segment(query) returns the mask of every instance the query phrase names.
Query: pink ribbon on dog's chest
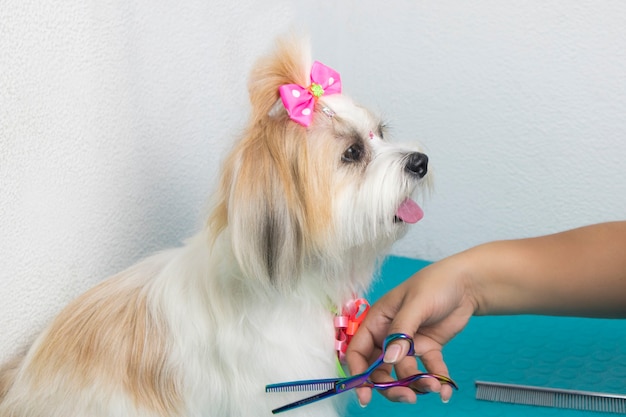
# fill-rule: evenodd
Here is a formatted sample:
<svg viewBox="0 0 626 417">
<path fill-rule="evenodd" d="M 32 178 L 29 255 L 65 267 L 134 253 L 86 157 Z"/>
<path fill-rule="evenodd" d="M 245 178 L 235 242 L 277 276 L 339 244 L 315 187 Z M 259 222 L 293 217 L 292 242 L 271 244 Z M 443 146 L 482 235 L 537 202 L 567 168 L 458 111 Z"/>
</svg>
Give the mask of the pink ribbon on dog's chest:
<svg viewBox="0 0 626 417">
<path fill-rule="evenodd" d="M 312 120 L 316 100 L 323 95 L 337 94 L 341 94 L 341 81 L 339 73 L 319 62 L 315 61 L 311 69 L 311 84 L 305 87 L 295 84 L 285 84 L 279 87 L 280 94 L 283 104 L 292 120 L 306 127 L 309 126 Z"/>
<path fill-rule="evenodd" d="M 369 303 L 363 298 L 360 298 L 351 300 L 343 307 L 341 315 L 335 316 L 334 323 L 336 331 L 335 348 L 338 353 L 339 359 L 343 362 L 348 345 L 367 313 L 370 307 Z"/>
</svg>

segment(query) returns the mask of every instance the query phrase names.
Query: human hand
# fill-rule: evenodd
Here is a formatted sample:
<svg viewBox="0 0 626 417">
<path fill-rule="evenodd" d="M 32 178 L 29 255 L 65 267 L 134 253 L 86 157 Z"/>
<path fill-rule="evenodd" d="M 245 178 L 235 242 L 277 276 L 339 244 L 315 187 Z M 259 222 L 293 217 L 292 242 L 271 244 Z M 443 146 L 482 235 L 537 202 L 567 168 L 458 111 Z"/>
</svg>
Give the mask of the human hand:
<svg viewBox="0 0 626 417">
<path fill-rule="evenodd" d="M 352 375 L 363 372 L 380 353 L 382 344 L 386 336 L 393 333 L 404 333 L 413 337 L 415 352 L 428 372 L 440 374 L 448 376 L 448 370 L 442 355 L 442 347 L 464 328 L 478 306 L 469 284 L 470 276 L 466 268 L 464 254 L 459 254 L 430 265 L 420 271 L 385 295 L 373 305 L 349 345 L 346 358 Z M 390 344 L 387 348 L 384 360 L 389 365 L 378 368 L 372 375 L 372 381 L 385 382 L 393 380 L 391 373 L 394 367 L 398 378 L 403 378 L 418 373 L 416 359 L 406 356 L 409 349 L 409 343 L 405 341 L 398 341 Z M 452 387 L 429 378 L 420 381 L 418 389 L 422 391 L 439 393 L 443 402 L 447 402 L 452 394 Z M 391 401 L 414 403 L 417 399 L 415 391 L 404 387 L 396 387 L 380 392 Z M 358 388 L 357 393 L 360 405 L 365 406 L 371 401 L 371 388 Z"/>
</svg>

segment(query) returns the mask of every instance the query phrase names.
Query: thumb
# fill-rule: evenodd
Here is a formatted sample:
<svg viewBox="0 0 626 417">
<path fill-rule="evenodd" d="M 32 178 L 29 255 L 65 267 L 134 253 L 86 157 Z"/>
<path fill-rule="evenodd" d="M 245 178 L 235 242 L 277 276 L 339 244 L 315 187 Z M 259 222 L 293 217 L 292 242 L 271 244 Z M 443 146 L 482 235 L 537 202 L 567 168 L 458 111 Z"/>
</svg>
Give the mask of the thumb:
<svg viewBox="0 0 626 417">
<path fill-rule="evenodd" d="M 410 342 L 405 339 L 400 339 L 390 343 L 386 348 L 384 353 L 383 362 L 389 364 L 395 364 L 398 362 L 408 354 L 410 349 Z"/>
<path fill-rule="evenodd" d="M 419 317 L 415 315 L 414 311 L 415 310 L 405 305 L 401 310 L 399 310 L 389 327 L 388 331 L 389 335 L 398 333 L 406 335 L 413 339 L 421 325 L 422 321 Z M 387 346 L 383 360 L 385 363 L 394 364 L 398 362 L 408 355 L 411 345 L 410 341 L 403 339 L 399 339 L 392 342 Z"/>
</svg>

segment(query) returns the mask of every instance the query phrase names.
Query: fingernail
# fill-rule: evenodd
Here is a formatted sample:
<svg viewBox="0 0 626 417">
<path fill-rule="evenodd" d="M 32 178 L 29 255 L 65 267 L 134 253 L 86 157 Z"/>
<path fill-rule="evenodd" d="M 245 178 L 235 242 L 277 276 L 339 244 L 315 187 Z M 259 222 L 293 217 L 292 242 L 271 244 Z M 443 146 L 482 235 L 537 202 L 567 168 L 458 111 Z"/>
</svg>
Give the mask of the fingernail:
<svg viewBox="0 0 626 417">
<path fill-rule="evenodd" d="M 441 400 L 443 404 L 447 404 L 448 403 L 450 399 L 448 397 L 447 399 L 441 398 Z"/>
<path fill-rule="evenodd" d="M 358 399 L 358 403 L 361 408 L 366 408 L 367 406 L 367 404 L 363 404 L 360 399 Z"/>
<path fill-rule="evenodd" d="M 391 344 L 387 349 L 384 356 L 383 361 L 386 363 L 394 363 L 399 359 L 401 352 L 401 347 L 397 344 Z"/>
</svg>

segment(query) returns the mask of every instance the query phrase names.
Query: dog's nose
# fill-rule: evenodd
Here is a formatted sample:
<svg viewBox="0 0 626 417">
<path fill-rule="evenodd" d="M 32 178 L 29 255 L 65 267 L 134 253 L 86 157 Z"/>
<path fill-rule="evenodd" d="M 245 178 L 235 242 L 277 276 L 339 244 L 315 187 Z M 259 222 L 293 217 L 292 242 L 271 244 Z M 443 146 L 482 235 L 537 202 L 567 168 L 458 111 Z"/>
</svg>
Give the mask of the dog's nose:
<svg viewBox="0 0 626 417">
<path fill-rule="evenodd" d="M 407 159 L 407 163 L 405 169 L 410 173 L 419 177 L 419 178 L 423 178 L 427 174 L 428 166 L 428 158 L 425 154 L 418 152 L 414 152 L 409 155 Z"/>
</svg>

